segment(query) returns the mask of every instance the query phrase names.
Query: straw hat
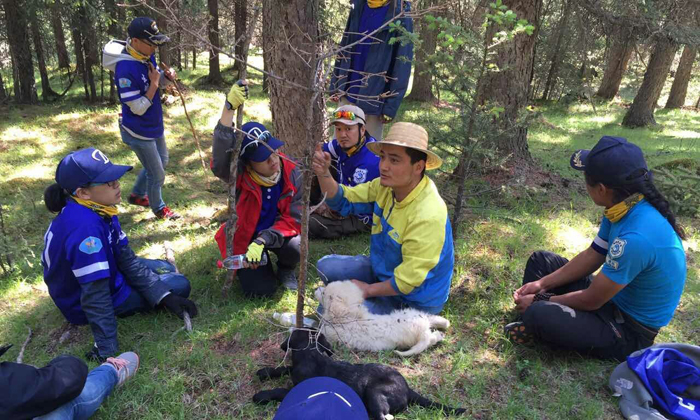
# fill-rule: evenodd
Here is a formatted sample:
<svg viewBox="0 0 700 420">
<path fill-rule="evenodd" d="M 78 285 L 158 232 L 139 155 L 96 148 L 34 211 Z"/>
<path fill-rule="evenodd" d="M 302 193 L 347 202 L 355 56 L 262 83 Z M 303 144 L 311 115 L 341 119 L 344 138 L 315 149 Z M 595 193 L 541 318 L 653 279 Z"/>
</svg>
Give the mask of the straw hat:
<svg viewBox="0 0 700 420">
<path fill-rule="evenodd" d="M 439 156 L 428 149 L 428 133 L 424 128 L 416 124 L 407 122 L 398 122 L 393 124 L 385 138 L 381 141 L 368 143 L 366 146 L 375 154 L 379 156 L 382 144 L 390 144 L 409 148 L 423 152 L 427 154 L 426 170 L 430 170 L 435 169 L 441 166 L 442 160 Z"/>
</svg>

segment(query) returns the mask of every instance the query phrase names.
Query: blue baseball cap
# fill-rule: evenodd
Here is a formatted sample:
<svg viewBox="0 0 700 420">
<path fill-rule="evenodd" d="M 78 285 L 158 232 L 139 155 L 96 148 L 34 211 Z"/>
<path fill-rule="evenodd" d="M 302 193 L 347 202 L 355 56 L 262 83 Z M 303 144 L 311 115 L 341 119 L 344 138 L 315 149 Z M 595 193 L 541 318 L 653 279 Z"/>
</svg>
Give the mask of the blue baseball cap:
<svg viewBox="0 0 700 420">
<path fill-rule="evenodd" d="M 130 171 L 133 167 L 124 165 L 116 165 L 111 162 L 104 153 L 97 149 L 93 148 L 86 148 L 71 153 L 62 159 L 57 168 L 55 178 L 60 187 L 72 193 L 77 189 L 85 186 L 91 183 L 107 183 L 121 178 L 126 172 Z"/>
<path fill-rule="evenodd" d="M 148 17 L 137 17 L 131 21 L 128 27 L 128 36 L 131 38 L 136 38 L 148 41 L 156 46 L 159 46 L 170 41 L 169 37 L 160 33 L 155 20 Z"/>
<path fill-rule="evenodd" d="M 315 377 L 303 381 L 290 390 L 281 403 L 273 420 L 368 420 L 369 418 L 366 408 L 357 393 L 344 383 L 336 379 L 328 377 Z"/>
<path fill-rule="evenodd" d="M 603 136 L 591 150 L 578 150 L 571 156 L 570 164 L 573 169 L 579 170 L 598 179 L 611 186 L 623 186 L 637 181 L 648 173 L 648 168 L 642 150 L 636 145 L 621 137 Z"/>
<path fill-rule="evenodd" d="M 276 150 L 285 144 L 282 141 L 272 136 L 265 126 L 257 122 L 249 122 L 240 127 L 246 134 L 243 140 L 241 148 L 240 156 L 245 159 L 256 162 L 262 162 L 268 159 L 272 152 L 272 150 Z M 269 148 L 261 144 L 262 141 L 269 146 Z"/>
</svg>

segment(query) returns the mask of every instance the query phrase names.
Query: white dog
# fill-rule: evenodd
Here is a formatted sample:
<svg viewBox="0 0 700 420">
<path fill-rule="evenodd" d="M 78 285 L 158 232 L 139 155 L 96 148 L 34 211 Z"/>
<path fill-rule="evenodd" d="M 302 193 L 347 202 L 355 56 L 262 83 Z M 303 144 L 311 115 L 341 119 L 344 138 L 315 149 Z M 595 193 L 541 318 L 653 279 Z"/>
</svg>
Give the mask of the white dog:
<svg viewBox="0 0 700 420">
<path fill-rule="evenodd" d="M 320 331 L 332 343 L 342 343 L 353 349 L 368 351 L 377 351 L 398 349 L 409 349 L 405 351 L 395 351 L 402 356 L 413 356 L 444 339 L 444 333 L 430 330 L 434 328 L 445 330 L 451 325 L 448 320 L 440 316 L 429 314 L 413 309 L 400 309 L 385 315 L 371 314 L 365 305 L 361 289 L 350 280 L 333 282 L 315 291 L 315 296 L 323 306 L 322 321 Z"/>
</svg>

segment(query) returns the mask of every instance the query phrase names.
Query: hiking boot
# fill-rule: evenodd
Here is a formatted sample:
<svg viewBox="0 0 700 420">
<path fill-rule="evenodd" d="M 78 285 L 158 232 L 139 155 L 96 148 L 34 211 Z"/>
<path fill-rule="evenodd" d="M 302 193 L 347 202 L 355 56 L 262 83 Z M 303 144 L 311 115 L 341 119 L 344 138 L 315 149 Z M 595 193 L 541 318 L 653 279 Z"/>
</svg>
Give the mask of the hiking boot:
<svg viewBox="0 0 700 420">
<path fill-rule="evenodd" d="M 181 216 L 177 213 L 174 212 L 166 206 L 159 210 L 160 211 L 155 212 L 156 217 L 159 219 L 164 219 L 175 220 L 180 218 Z"/>
<path fill-rule="evenodd" d="M 522 321 L 517 321 L 507 324 L 504 328 L 504 332 L 507 337 L 511 342 L 515 344 L 526 345 L 532 345 L 534 342 L 534 337 L 531 332 L 529 332 Z"/>
<path fill-rule="evenodd" d="M 118 378 L 118 382 L 117 386 L 121 386 L 125 381 L 134 376 L 139 366 L 139 358 L 137 354 L 133 352 L 125 352 L 115 358 L 109 357 L 103 365 L 108 365 L 112 367 L 116 370 Z"/>
<path fill-rule="evenodd" d="M 130 204 L 147 208 L 150 207 L 150 203 L 148 197 L 149 196 L 140 196 L 133 193 L 128 197 L 127 202 Z"/>
<path fill-rule="evenodd" d="M 278 277 L 283 286 L 288 289 L 293 291 L 297 290 L 298 285 L 297 280 L 294 269 L 278 269 Z"/>
</svg>

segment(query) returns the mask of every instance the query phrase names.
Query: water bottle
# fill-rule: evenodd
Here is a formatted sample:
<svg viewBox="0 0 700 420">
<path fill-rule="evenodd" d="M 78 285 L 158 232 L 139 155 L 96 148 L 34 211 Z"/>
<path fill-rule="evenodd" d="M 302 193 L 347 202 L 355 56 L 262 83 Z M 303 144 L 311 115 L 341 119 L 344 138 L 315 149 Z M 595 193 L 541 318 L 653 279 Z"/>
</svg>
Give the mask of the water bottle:
<svg viewBox="0 0 700 420">
<path fill-rule="evenodd" d="M 273 315 L 273 319 L 274 319 L 284 326 L 289 326 L 296 327 L 296 314 L 289 312 L 280 314 L 276 312 Z M 305 317 L 303 319 L 303 326 L 307 328 L 318 328 L 318 321 Z"/>
<path fill-rule="evenodd" d="M 248 262 L 245 257 L 245 254 L 241 254 L 228 257 L 222 261 L 223 260 L 218 260 L 217 263 L 218 268 L 225 268 L 229 270 L 236 270 L 248 267 Z M 263 253 L 261 257 L 260 266 L 267 264 L 268 260 L 267 254 Z"/>
</svg>

